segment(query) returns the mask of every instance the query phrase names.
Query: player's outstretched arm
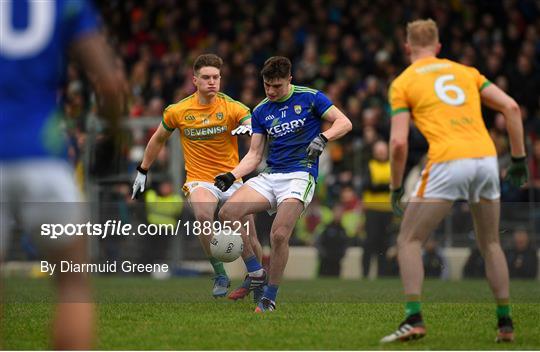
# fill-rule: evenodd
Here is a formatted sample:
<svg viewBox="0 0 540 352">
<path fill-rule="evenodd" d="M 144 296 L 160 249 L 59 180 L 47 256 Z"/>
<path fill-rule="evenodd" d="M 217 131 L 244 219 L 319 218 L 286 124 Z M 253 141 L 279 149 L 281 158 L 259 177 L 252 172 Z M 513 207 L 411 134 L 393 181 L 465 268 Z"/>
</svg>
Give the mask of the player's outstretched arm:
<svg viewBox="0 0 540 352">
<path fill-rule="evenodd" d="M 352 130 L 352 124 L 348 117 L 336 107 L 332 106 L 324 115 L 324 119 L 332 123 L 331 127 L 327 130 L 322 133 L 327 139 L 328 141 L 332 141 L 340 138 Z"/>
<path fill-rule="evenodd" d="M 390 149 L 391 181 L 390 187 L 392 191 L 392 206 L 394 214 L 398 216 L 401 216 L 403 212 L 400 203 L 401 198 L 403 194 L 402 182 L 408 155 L 408 138 L 410 126 L 410 112 L 402 112 L 393 116 L 391 122 Z"/>
<path fill-rule="evenodd" d="M 146 185 L 147 173 L 149 168 L 156 158 L 163 146 L 166 142 L 172 133 L 164 128 L 161 123 L 158 128 L 149 141 L 145 150 L 142 162 L 137 168 L 137 175 L 133 185 L 132 199 L 136 198 L 138 194 L 144 192 Z"/>
<path fill-rule="evenodd" d="M 514 99 L 507 94 L 494 84 L 491 84 L 481 91 L 481 97 L 482 103 L 491 108 L 502 113 L 505 117 L 507 129 L 510 141 L 511 149 L 511 155 L 514 157 L 522 157 L 526 155 L 525 151 L 523 131 L 523 127 L 520 108 Z"/>
</svg>

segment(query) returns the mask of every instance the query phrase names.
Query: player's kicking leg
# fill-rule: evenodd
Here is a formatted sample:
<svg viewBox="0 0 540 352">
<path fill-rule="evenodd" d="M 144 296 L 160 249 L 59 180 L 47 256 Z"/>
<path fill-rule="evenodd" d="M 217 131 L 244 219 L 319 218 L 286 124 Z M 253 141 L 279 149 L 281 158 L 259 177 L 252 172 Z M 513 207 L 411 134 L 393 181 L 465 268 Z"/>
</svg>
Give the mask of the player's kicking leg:
<svg viewBox="0 0 540 352">
<path fill-rule="evenodd" d="M 507 263 L 504 253 L 500 245 L 499 234 L 500 203 L 498 199 L 493 201 L 481 199 L 479 203 L 471 203 L 471 208 L 478 247 L 481 252 L 485 262 L 486 276 L 496 301 L 497 306 L 496 313 L 498 321 L 498 326 L 496 342 L 512 342 L 514 338 L 513 322 L 510 316 L 509 295 L 509 275 Z"/>
<path fill-rule="evenodd" d="M 218 198 L 210 190 L 203 187 L 196 187 L 190 191 L 189 198 L 194 214 L 195 220 L 201 223 L 207 221 L 211 223 L 214 221 L 214 214 L 218 204 Z M 204 235 L 202 234 L 198 236 L 203 249 L 207 257 L 213 268 L 215 274 L 212 295 L 215 297 L 224 297 L 227 293 L 230 284 L 230 280 L 226 272 L 222 262 L 211 256 L 210 245 L 211 235 Z"/>
<path fill-rule="evenodd" d="M 275 302 L 280 283 L 288 260 L 289 252 L 289 240 L 294 228 L 296 222 L 304 210 L 304 204 L 301 200 L 293 198 L 287 198 L 278 207 L 276 216 L 273 223 L 270 235 L 271 245 L 271 252 L 270 257 L 271 265 L 269 271 L 269 281 L 264 290 L 263 296 L 257 306 L 255 312 L 262 312 L 275 310 L 276 306 Z"/>
<path fill-rule="evenodd" d="M 420 299 L 424 274 L 424 270 L 421 255 L 422 244 L 435 229 L 451 208 L 453 202 L 441 200 L 414 198 L 408 203 L 397 240 L 399 266 L 401 279 L 407 299 L 406 306 L 406 317 L 395 332 L 382 338 L 380 342 L 385 343 L 397 341 L 405 341 L 422 338 L 427 332 L 422 317 Z"/>
<path fill-rule="evenodd" d="M 253 300 L 257 303 L 262 296 L 263 292 L 263 286 L 258 286 L 258 283 L 253 281 L 253 274 L 251 277 L 248 273 L 244 279 L 241 285 L 229 294 L 228 298 L 234 300 L 242 299 L 249 295 L 250 292 L 253 291 Z M 242 220 L 242 224 L 248 221 L 249 225 L 249 236 L 248 236 L 252 251 L 256 258 L 257 258 L 258 262 L 262 264 L 262 247 L 258 239 L 254 221 L 254 214 L 246 215 Z"/>
<path fill-rule="evenodd" d="M 271 206 L 268 200 L 249 186 L 245 185 L 232 194 L 228 201 L 223 205 L 219 213 L 220 220 L 233 222 L 245 219 L 248 215 L 270 209 Z M 246 233 L 244 227 L 240 227 L 244 242 L 244 250 L 242 257 L 245 263 L 248 275 L 242 286 L 232 292 L 229 298 L 236 300 L 246 297 L 251 291 L 258 292 L 267 283 L 267 277 L 266 273 L 262 267 L 261 262 L 254 253 L 257 253 L 257 245 L 255 245 L 255 251 L 251 250 L 251 237 L 255 235 L 251 231 L 255 228 L 250 226 L 250 234 Z M 249 248 L 250 252 L 245 251 Z M 261 249 L 258 253 L 262 253 Z"/>
</svg>

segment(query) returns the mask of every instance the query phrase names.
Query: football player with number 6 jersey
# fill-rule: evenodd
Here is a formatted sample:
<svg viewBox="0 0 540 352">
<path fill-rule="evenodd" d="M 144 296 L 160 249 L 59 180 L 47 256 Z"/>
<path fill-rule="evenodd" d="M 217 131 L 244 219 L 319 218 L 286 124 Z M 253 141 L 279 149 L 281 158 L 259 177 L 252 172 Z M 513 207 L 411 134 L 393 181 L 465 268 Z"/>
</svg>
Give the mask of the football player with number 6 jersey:
<svg viewBox="0 0 540 352">
<path fill-rule="evenodd" d="M 396 215 L 401 216 L 403 212 L 400 202 L 403 193 L 402 182 L 407 156 L 407 143 L 411 119 L 429 143 L 428 161 L 404 214 L 397 242 L 400 273 L 406 297 L 406 319 L 395 332 L 383 338 L 380 342 L 404 341 L 424 337 L 426 331 L 422 317 L 420 300 L 423 277 L 423 268 L 421 256 L 422 245 L 450 210 L 454 201 L 460 199 L 468 201 L 471 208 L 478 245 L 486 263 L 486 275 L 497 304 L 496 312 L 498 321 L 497 341 L 513 341 L 513 323 L 510 317 L 509 294 L 509 278 L 506 260 L 499 241 L 500 191 L 496 149 L 484 124 L 481 112 L 481 103 L 504 114 L 511 145 L 512 163 L 507 174 L 510 182 L 518 187 L 526 183 L 527 173 L 522 121 L 517 103 L 500 89 L 489 81 L 475 69 L 449 60 L 437 58 L 440 48 L 437 25 L 433 20 L 418 20 L 408 24 L 406 49 L 412 64 L 392 82 L 389 94 L 392 116 L 390 141 L 392 206 Z"/>
</svg>

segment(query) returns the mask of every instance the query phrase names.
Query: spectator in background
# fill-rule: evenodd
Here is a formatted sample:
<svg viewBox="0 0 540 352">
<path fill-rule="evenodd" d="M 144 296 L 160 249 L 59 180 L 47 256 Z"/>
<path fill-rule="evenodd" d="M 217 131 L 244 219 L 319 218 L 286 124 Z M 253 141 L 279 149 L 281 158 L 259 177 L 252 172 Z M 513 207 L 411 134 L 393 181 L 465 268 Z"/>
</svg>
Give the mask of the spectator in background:
<svg viewBox="0 0 540 352">
<path fill-rule="evenodd" d="M 170 180 L 163 180 L 156 186 L 157 190 L 151 189 L 147 190 L 144 195 L 147 218 L 148 224 L 165 225 L 171 225 L 175 228 L 178 220 L 181 216 L 183 209 L 183 198 L 175 190 L 173 184 Z M 141 248 L 141 254 L 142 258 L 140 262 L 146 264 L 153 264 L 158 262 L 163 263 L 167 256 L 167 244 L 170 239 L 171 232 L 166 235 L 156 236 L 148 236 L 144 238 L 143 248 Z M 168 228 L 161 228 L 166 230 Z"/>
<path fill-rule="evenodd" d="M 540 200 L 540 139 L 538 139 L 533 142 L 532 157 L 529 164 L 530 170 L 530 176 L 529 187 L 533 187 L 533 199 L 530 201 L 536 201 Z"/>
<path fill-rule="evenodd" d="M 345 230 L 342 224 L 342 219 L 344 208 L 340 205 L 336 205 L 333 210 L 333 221 L 327 225 L 317 239 L 316 244 L 319 254 L 320 263 L 319 270 L 319 276 L 339 276 L 341 271 L 341 261 L 345 254 L 348 244 L 348 238 Z"/>
<path fill-rule="evenodd" d="M 538 260 L 537 251 L 530 242 L 528 234 L 524 229 L 518 229 L 513 234 L 513 239 L 512 246 L 505 252 L 508 259 L 509 272 L 511 278 L 530 279 L 534 279 L 537 277 L 538 267 Z"/>
<path fill-rule="evenodd" d="M 427 278 L 433 278 L 448 279 L 448 266 L 445 258 L 441 250 L 438 245 L 438 241 L 430 237 L 426 242 L 424 246 L 424 251 L 422 257 L 423 264 L 424 268 L 424 276 Z"/>
<path fill-rule="evenodd" d="M 349 239 L 349 246 L 359 246 L 361 239 L 365 239 L 365 217 L 360 201 L 354 208 L 346 209 L 343 214 L 341 223 L 344 228 Z"/>
<path fill-rule="evenodd" d="M 372 151 L 372 158 L 368 163 L 365 174 L 363 178 L 364 183 L 363 188 L 363 201 L 366 221 L 365 226 L 367 237 L 364 244 L 364 252 L 362 258 L 362 268 L 364 277 L 368 277 L 372 255 L 377 257 L 379 275 L 385 272 L 384 266 L 386 262 L 385 258 L 386 252 L 390 244 L 390 234 L 389 229 L 393 216 L 390 203 L 390 193 L 389 189 L 390 177 L 390 163 L 388 159 L 388 146 L 386 142 L 382 141 L 378 141 L 374 143 Z"/>
<path fill-rule="evenodd" d="M 481 278 L 485 277 L 485 263 L 480 251 L 476 245 L 471 250 L 469 257 L 468 257 L 463 269 L 463 278 Z"/>
<path fill-rule="evenodd" d="M 396 277 L 399 276 L 399 267 L 398 263 L 397 254 L 398 253 L 396 245 L 392 245 L 394 246 L 389 247 L 385 254 L 386 258 L 386 264 L 384 272 L 383 271 L 382 276 L 392 276 Z"/>
<path fill-rule="evenodd" d="M 298 221 L 295 230 L 295 235 L 291 239 L 292 243 L 303 245 L 313 245 L 315 238 L 315 236 L 321 233 L 326 226 L 333 221 L 333 215 L 332 211 L 329 207 L 322 205 L 319 198 L 315 195 L 310 205 L 306 210 L 303 216 Z"/>
<path fill-rule="evenodd" d="M 131 199 L 131 196 L 129 184 L 123 183 L 112 184 L 103 191 L 102 202 L 99 208 L 99 222 L 104 223 L 108 220 L 118 220 L 124 223 L 128 223 L 134 225 L 138 225 L 140 221 L 145 222 L 145 218 L 144 207 L 138 207 L 136 203 Z M 113 261 L 128 259 L 135 259 L 133 258 L 123 258 L 123 244 L 125 244 L 127 239 L 125 236 L 108 236 L 100 239 L 100 260 L 103 264 L 106 260 Z"/>
</svg>

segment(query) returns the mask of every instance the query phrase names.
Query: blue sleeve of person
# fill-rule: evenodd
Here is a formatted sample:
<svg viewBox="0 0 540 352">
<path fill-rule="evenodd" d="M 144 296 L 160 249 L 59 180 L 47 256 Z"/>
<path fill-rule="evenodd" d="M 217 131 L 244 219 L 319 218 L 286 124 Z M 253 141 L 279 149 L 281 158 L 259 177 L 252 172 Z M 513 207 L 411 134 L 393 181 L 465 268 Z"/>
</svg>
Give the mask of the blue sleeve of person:
<svg viewBox="0 0 540 352">
<path fill-rule="evenodd" d="M 251 124 L 253 133 L 266 134 L 266 130 L 260 121 L 261 112 L 261 108 L 257 108 L 253 111 L 251 119 Z"/>
<path fill-rule="evenodd" d="M 320 118 L 323 118 L 325 113 L 333 106 L 333 104 L 327 96 L 323 93 L 319 91 L 318 91 L 315 96 L 313 103 L 314 113 L 314 115 Z"/>
</svg>

